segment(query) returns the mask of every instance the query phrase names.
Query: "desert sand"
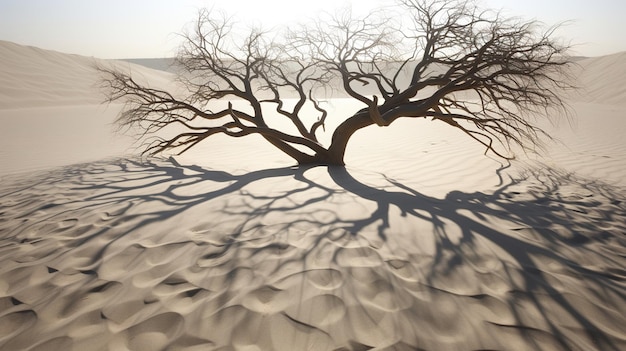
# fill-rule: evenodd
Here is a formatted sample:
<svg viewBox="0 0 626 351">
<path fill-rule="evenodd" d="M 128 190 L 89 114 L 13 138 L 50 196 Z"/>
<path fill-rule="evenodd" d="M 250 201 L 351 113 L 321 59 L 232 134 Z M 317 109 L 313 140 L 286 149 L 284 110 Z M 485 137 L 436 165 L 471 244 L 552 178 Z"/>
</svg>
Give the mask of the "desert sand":
<svg viewBox="0 0 626 351">
<path fill-rule="evenodd" d="M 626 350 L 626 53 L 581 60 L 575 72 L 582 90 L 570 98 L 572 119 L 544 127 L 559 141 L 549 144 L 541 156 L 520 154 L 511 164 L 484 155 L 480 146 L 451 129 L 426 120 L 399 121 L 386 129 L 368 128 L 356 134 L 348 148 L 346 169 L 329 167 L 295 168 L 287 157 L 259 140 L 216 138 L 181 156 L 138 157 L 131 136 L 117 134 L 112 122 L 122 106 L 103 104 L 93 59 L 0 42 L 0 331 L 0 350 L 579 350 Z M 169 84 L 170 74 L 128 63 L 108 62 L 125 66 L 155 84 Z M 360 106 L 338 98 L 332 102 L 338 111 L 351 111 Z"/>
</svg>

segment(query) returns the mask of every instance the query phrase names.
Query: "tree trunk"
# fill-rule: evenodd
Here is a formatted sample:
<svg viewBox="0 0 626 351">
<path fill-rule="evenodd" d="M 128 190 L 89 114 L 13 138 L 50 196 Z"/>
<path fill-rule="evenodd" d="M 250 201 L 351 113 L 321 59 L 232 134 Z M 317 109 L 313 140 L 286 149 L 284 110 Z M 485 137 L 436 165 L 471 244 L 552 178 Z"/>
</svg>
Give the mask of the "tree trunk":
<svg viewBox="0 0 626 351">
<path fill-rule="evenodd" d="M 354 133 L 358 130 L 373 124 L 372 120 L 367 112 L 360 112 L 349 118 L 339 125 L 333 134 L 330 146 L 326 152 L 322 153 L 318 153 L 312 156 L 308 156 L 298 161 L 300 165 L 312 164 L 317 165 L 345 166 L 344 157 L 348 142 Z"/>
</svg>

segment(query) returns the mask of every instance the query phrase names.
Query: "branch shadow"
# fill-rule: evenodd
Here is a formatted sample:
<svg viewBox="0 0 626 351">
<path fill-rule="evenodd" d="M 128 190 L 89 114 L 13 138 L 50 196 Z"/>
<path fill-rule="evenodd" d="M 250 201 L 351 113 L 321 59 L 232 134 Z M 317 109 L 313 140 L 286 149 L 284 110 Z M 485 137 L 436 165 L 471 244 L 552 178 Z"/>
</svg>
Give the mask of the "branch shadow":
<svg viewBox="0 0 626 351">
<path fill-rule="evenodd" d="M 588 297 L 579 291 L 570 291 L 558 281 L 559 276 L 581 279 L 595 301 L 607 302 L 604 312 L 610 314 L 626 300 L 624 260 L 626 237 L 626 208 L 619 190 L 601 183 L 586 181 L 569 174 L 550 169 L 530 170 L 519 179 L 512 179 L 491 194 L 451 191 L 443 200 L 426 196 L 392 179 L 385 179 L 400 191 L 386 191 L 372 188 L 360 182 L 343 169 L 331 169 L 330 174 L 337 183 L 350 192 L 378 203 L 369 221 L 381 220 L 380 237 L 386 237 L 382 230 L 389 227 L 388 209 L 394 205 L 405 215 L 418 217 L 432 222 L 436 243 L 430 271 L 425 277 L 426 285 L 436 287 L 437 274 L 446 275 L 481 255 L 479 239 L 485 239 L 507 255 L 505 266 L 511 286 L 507 303 L 516 320 L 516 326 L 534 349 L 587 349 L 617 350 L 624 347 L 624 334 L 609 326 L 621 325 L 624 321 L 622 309 L 603 323 L 592 318 L 583 301 L 572 298 L 572 294 Z M 575 322 L 567 327 L 586 337 L 576 340 L 562 330 L 564 318 Z M 528 321 L 521 315 L 529 308 L 536 308 L 535 321 Z M 552 340 L 547 348 L 540 341 L 540 331 L 549 333 Z M 549 303 L 555 303 L 561 315 L 549 310 Z M 495 220 L 514 225 L 502 227 L 489 222 Z M 448 223 L 453 223 L 457 230 L 449 231 Z M 619 335 L 619 342 L 615 344 L 615 334 Z"/>
<path fill-rule="evenodd" d="M 215 347 L 241 342 L 278 347 L 301 348 L 314 341 L 332 348 L 481 349 L 618 350 L 626 347 L 626 290 L 624 262 L 626 255 L 626 204 L 622 190 L 551 169 L 531 169 L 489 193 L 452 191 L 442 199 L 429 196 L 382 174 L 369 185 L 354 171 L 338 167 L 290 167 L 235 173 L 179 165 L 175 161 L 122 159 L 63 168 L 31 179 L 13 180 L 0 193 L 3 235 L 0 252 L 12 266 L 3 270 L 4 277 L 20 268 L 47 265 L 49 274 L 84 275 L 84 285 L 73 286 L 71 294 L 102 292 L 104 282 L 132 286 L 152 273 L 150 291 L 141 292 L 142 301 L 126 301 L 118 294 L 103 302 L 101 318 L 108 323 L 135 326 L 146 321 L 117 318 L 115 304 L 137 303 L 144 307 L 160 301 L 164 307 L 152 312 L 155 317 L 165 309 L 189 320 L 203 321 L 186 325 L 168 340 L 170 345 L 196 343 Z M 46 297 L 35 298 L 15 289 L 10 297 L 40 313 Z M 21 338 L 17 335 L 3 341 L 6 348 Z M 176 309 L 182 298 L 194 309 Z M 277 343 L 278 334 L 291 336 L 290 342 Z M 158 267 L 159 278 L 151 272 Z"/>
</svg>

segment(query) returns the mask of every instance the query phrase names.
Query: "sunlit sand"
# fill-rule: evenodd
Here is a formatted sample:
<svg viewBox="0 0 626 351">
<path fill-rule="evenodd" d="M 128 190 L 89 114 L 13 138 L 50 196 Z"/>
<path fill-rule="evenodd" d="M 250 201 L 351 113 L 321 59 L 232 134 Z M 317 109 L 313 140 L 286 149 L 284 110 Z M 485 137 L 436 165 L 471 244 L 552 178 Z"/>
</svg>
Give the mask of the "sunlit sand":
<svg viewBox="0 0 626 351">
<path fill-rule="evenodd" d="M 582 90 L 570 98 L 573 120 L 544 126 L 559 141 L 549 145 L 542 156 L 521 154 L 511 164 L 484 155 L 481 147 L 457 131 L 427 120 L 400 121 L 388 128 L 371 127 L 356 133 L 348 148 L 345 169 L 332 167 L 301 168 L 260 139 L 215 138 L 179 157 L 138 158 L 131 137 L 114 133 L 113 121 L 121 105 L 102 105 L 93 59 L 0 42 L 0 229 L 0 350 L 304 350 L 370 349 L 383 350 L 626 350 L 626 121 L 626 53 L 581 60 L 576 68 Z M 127 66 L 153 84 L 167 85 L 172 75 L 127 63 L 114 63 Z M 360 106 L 341 100 L 334 100 L 336 114 L 349 113 Z"/>
</svg>

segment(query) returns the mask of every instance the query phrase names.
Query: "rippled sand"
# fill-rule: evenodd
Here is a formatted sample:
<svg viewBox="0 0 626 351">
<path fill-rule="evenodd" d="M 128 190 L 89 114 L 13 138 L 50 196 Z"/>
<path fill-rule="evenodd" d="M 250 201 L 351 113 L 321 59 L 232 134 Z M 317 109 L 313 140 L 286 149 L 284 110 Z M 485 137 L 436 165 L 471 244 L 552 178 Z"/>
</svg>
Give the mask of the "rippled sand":
<svg viewBox="0 0 626 351">
<path fill-rule="evenodd" d="M 597 89 L 588 94 L 593 101 L 572 102 L 579 121 L 577 128 L 551 127 L 563 143 L 550 148 L 543 159 L 523 157 L 509 165 L 483 156 L 479 147 L 444 128 L 422 121 L 412 130 L 408 124 L 357 134 L 350 147 L 347 168 L 293 168 L 271 148 L 219 139 L 183 158 L 143 159 L 131 156 L 92 154 L 94 159 L 85 161 L 75 154 L 38 167 L 36 159 L 54 151 L 43 149 L 28 166 L 0 173 L 0 350 L 338 350 L 620 350 L 626 348 L 626 167 L 622 101 L 601 104 Z M 585 73 L 598 75 L 616 67 L 605 65 Z M 2 119 L 14 116 L 13 107 L 0 110 Z M 89 108 L 63 107 L 69 115 Z M 20 157 L 19 150 L 14 150 L 3 162 Z M 55 110 L 42 102 L 37 113 Z M 612 64 L 623 67 L 626 56 L 622 56 Z"/>
</svg>

